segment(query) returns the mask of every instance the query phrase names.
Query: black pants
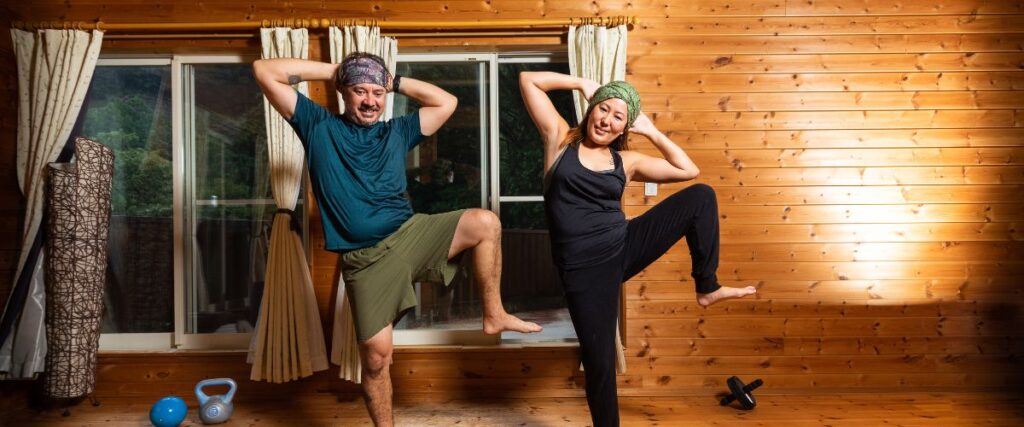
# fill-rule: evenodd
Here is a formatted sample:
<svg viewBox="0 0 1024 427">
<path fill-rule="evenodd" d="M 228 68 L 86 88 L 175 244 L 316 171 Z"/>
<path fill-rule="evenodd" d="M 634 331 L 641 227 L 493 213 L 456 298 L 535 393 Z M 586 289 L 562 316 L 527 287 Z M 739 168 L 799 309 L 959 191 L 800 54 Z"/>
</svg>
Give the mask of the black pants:
<svg viewBox="0 0 1024 427">
<path fill-rule="evenodd" d="M 714 190 L 705 184 L 696 184 L 674 194 L 642 215 L 628 222 L 626 239 L 623 251 L 617 256 L 598 265 L 576 270 L 560 272 L 563 283 L 567 287 L 566 297 L 570 314 L 580 344 L 581 356 L 585 371 L 585 388 L 594 426 L 619 426 L 616 380 L 615 330 L 619 307 L 620 287 L 622 283 L 641 271 L 661 256 L 685 235 L 691 253 L 692 271 L 698 293 L 711 293 L 719 288 L 716 275 L 719 253 L 719 233 L 717 203 Z"/>
</svg>

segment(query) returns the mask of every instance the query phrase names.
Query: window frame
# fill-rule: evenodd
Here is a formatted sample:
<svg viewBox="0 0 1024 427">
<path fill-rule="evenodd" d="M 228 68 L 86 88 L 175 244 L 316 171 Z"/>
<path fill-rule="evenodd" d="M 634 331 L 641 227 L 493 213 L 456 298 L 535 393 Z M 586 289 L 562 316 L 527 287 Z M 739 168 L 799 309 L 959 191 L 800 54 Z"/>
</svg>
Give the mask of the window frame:
<svg viewBox="0 0 1024 427">
<path fill-rule="evenodd" d="M 100 351 L 235 350 L 243 350 L 249 347 L 253 333 L 187 333 L 187 303 L 186 292 L 194 292 L 193 285 L 196 272 L 192 270 L 194 252 L 191 246 L 197 206 L 210 204 L 202 202 L 192 203 L 196 181 L 195 176 L 194 140 L 187 142 L 188 130 L 184 119 L 187 99 L 185 74 L 187 66 L 205 64 L 235 64 L 250 63 L 259 58 L 256 54 L 222 53 L 204 54 L 136 55 L 101 55 L 97 62 L 97 67 L 114 66 L 122 67 L 137 66 L 169 66 L 171 76 L 172 212 L 173 234 L 173 314 L 173 332 L 137 333 L 105 333 L 100 336 Z M 302 241 L 308 257 L 310 253 L 308 214 L 309 204 L 304 201 L 302 205 Z M 273 199 L 252 199 L 253 203 L 273 204 Z M 308 177 L 304 172 L 302 199 L 309 184 Z"/>
<path fill-rule="evenodd" d="M 190 155 L 194 147 L 186 146 L 184 74 L 186 66 L 196 64 L 233 64 L 250 62 L 257 59 L 256 55 L 226 53 L 222 54 L 124 55 L 101 55 L 96 66 L 142 66 L 169 65 L 171 73 L 172 152 L 174 263 L 174 327 L 172 332 L 148 333 L 105 333 L 100 336 L 100 351 L 241 350 L 249 348 L 252 333 L 187 333 L 186 292 L 190 292 L 192 269 L 191 235 L 195 219 L 195 205 L 190 200 L 195 184 L 195 159 Z M 562 52 L 491 52 L 469 53 L 463 52 L 399 53 L 395 62 L 441 62 L 454 61 L 477 62 L 486 67 L 487 85 L 481 85 L 480 94 L 488 108 L 487 117 L 481 116 L 481 137 L 487 143 L 481 145 L 481 178 L 488 182 L 481 186 L 480 207 L 500 214 L 502 203 L 543 202 L 543 195 L 519 196 L 502 196 L 500 190 L 500 132 L 498 88 L 499 66 L 505 63 L 540 63 L 567 62 L 567 53 Z M 577 344 L 574 338 L 566 337 L 559 341 L 542 341 L 532 342 L 515 339 L 502 339 L 500 335 L 486 335 L 480 330 L 456 330 L 419 329 L 394 331 L 394 346 L 434 345 L 441 346 L 480 346 L 509 345 L 539 347 L 558 347 Z M 307 253 L 311 253 L 308 229 L 308 203 L 303 203 L 303 243 Z M 393 94 L 388 94 L 388 105 L 384 113 L 385 120 L 392 117 L 394 104 Z M 309 188 L 308 175 L 304 174 L 304 188 Z"/>
</svg>

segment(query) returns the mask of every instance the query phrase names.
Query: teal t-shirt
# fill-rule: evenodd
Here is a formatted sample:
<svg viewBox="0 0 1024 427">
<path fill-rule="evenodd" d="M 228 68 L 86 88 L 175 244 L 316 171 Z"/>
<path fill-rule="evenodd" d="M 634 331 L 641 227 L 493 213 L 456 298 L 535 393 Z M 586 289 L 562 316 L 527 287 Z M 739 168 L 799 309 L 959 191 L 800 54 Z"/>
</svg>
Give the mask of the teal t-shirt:
<svg viewBox="0 0 1024 427">
<path fill-rule="evenodd" d="M 406 154 L 425 137 L 421 134 L 419 116 L 417 112 L 366 127 L 352 123 L 318 105 L 299 92 L 294 114 L 289 121 L 306 149 L 306 158 L 314 194 L 319 205 L 326 242 L 326 249 L 341 252 L 372 246 L 397 230 L 414 212 L 406 196 Z"/>
</svg>

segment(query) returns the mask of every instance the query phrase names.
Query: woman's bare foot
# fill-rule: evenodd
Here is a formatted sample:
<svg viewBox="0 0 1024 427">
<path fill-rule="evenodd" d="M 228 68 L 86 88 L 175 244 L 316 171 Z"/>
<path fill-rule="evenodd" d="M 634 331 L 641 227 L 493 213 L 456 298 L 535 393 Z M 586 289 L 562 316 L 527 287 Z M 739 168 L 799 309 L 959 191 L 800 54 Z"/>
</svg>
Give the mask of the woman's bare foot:
<svg viewBox="0 0 1024 427">
<path fill-rule="evenodd" d="M 711 293 L 697 293 L 697 300 L 700 305 L 706 307 L 720 301 L 735 298 L 739 298 L 756 293 L 756 288 L 752 286 L 748 286 L 743 288 L 727 287 L 724 286 Z"/>
<path fill-rule="evenodd" d="M 524 333 L 533 333 L 542 331 L 544 329 L 535 323 L 524 321 L 508 313 L 504 313 L 496 317 L 484 317 L 483 322 L 483 329 L 485 333 L 491 335 L 500 333 L 504 331 L 510 331 Z"/>
</svg>

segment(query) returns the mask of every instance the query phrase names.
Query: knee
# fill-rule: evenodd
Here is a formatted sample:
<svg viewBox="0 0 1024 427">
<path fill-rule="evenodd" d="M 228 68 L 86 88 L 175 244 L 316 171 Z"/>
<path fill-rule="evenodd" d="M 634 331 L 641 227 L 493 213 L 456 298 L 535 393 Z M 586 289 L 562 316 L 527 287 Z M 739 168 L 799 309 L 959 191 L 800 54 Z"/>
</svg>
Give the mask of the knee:
<svg viewBox="0 0 1024 427">
<path fill-rule="evenodd" d="M 501 230 L 501 225 L 500 220 L 494 212 L 484 209 L 470 209 L 463 215 L 472 226 L 472 229 L 476 231 L 476 236 L 482 239 L 495 236 L 500 234 Z"/>
<path fill-rule="evenodd" d="M 706 184 L 702 183 L 698 183 L 692 185 L 685 190 L 686 191 L 690 192 L 700 199 L 703 200 L 716 201 L 716 194 L 713 188 Z"/>
<path fill-rule="evenodd" d="M 390 366 L 392 355 L 392 349 L 375 346 L 369 346 L 364 349 L 363 368 L 368 377 L 375 378 L 381 375 Z"/>
</svg>

